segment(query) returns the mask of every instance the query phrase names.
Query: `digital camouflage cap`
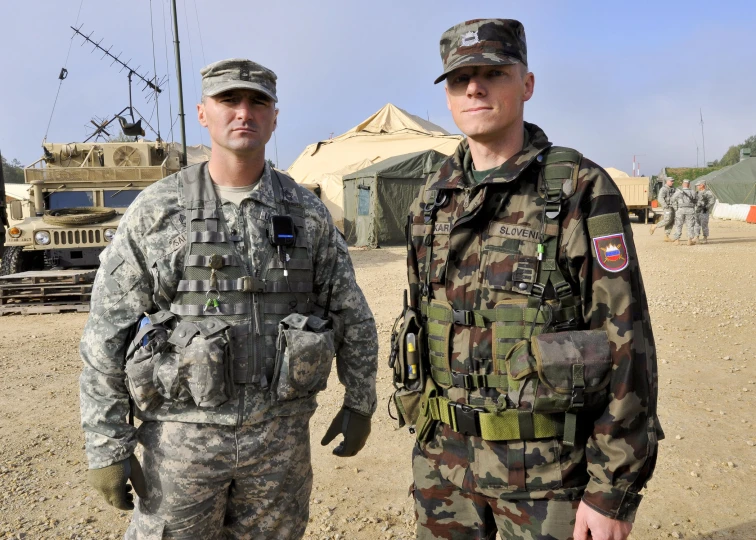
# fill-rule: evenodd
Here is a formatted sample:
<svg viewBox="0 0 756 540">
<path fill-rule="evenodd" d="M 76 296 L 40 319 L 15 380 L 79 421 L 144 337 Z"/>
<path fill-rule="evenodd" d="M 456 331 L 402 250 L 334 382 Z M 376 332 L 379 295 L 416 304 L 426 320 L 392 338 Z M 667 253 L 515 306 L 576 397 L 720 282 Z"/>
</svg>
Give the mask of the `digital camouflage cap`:
<svg viewBox="0 0 756 540">
<path fill-rule="evenodd" d="M 232 89 L 245 89 L 257 91 L 262 93 L 277 103 L 276 88 L 277 76 L 273 71 L 259 64 L 246 59 L 234 58 L 219 61 L 204 67 L 200 72 L 202 79 L 202 95 L 211 97 Z"/>
<path fill-rule="evenodd" d="M 436 84 L 444 80 L 451 71 L 464 66 L 501 65 L 521 63 L 527 66 L 527 51 L 524 27 L 519 21 L 511 19 L 478 19 L 464 22 L 454 26 L 443 33 L 440 43 L 440 51 L 444 69 L 444 73 L 435 80 Z"/>
</svg>

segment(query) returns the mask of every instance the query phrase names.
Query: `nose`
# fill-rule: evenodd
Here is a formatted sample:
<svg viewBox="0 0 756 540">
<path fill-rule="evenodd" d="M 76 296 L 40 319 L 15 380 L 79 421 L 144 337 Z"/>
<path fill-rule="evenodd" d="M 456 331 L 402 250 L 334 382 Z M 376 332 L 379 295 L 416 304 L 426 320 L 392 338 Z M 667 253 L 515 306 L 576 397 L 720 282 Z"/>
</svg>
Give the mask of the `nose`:
<svg viewBox="0 0 756 540">
<path fill-rule="evenodd" d="M 471 76 L 468 82 L 467 89 L 466 93 L 468 97 L 482 96 L 486 95 L 486 90 L 483 82 L 480 77 L 476 76 Z"/>
<path fill-rule="evenodd" d="M 238 120 L 243 121 L 247 121 L 251 119 L 253 115 L 252 110 L 252 104 L 250 100 L 246 99 L 241 99 L 238 104 L 236 108 L 236 116 Z"/>
</svg>

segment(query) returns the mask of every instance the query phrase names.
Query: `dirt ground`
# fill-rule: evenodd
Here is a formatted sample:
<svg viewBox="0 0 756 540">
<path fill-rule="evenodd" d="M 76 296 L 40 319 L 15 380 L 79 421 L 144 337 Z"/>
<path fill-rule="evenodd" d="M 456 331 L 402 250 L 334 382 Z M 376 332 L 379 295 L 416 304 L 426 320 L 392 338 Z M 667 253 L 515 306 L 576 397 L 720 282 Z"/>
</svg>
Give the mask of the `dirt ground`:
<svg viewBox="0 0 756 540">
<path fill-rule="evenodd" d="M 756 539 L 756 356 L 756 225 L 713 220 L 710 244 L 676 247 L 663 242 L 661 231 L 650 237 L 647 225 L 633 225 L 658 348 L 660 383 L 660 415 L 667 438 L 661 443 L 657 471 L 648 487 L 635 524 L 632 539 L 693 538 Z M 0 538 L 121 538 L 130 514 L 109 508 L 85 482 L 86 463 L 78 409 L 79 337 L 87 316 L 81 314 L 0 317 Z M 387 361 L 387 348 L 392 321 L 400 307 L 405 278 L 403 247 L 352 252 L 359 281 L 374 312 L 379 332 L 380 355 L 378 386 L 380 401 L 367 447 L 355 458 L 337 458 L 318 443 L 341 403 L 343 390 L 334 376 L 319 400 L 321 404 L 311 425 L 315 485 L 311 500 L 311 518 L 306 537 L 340 539 L 414 538 L 414 517 L 408 491 L 411 480 L 410 455 L 413 439 L 404 429 L 398 431 L 385 410 L 392 388 Z"/>
</svg>

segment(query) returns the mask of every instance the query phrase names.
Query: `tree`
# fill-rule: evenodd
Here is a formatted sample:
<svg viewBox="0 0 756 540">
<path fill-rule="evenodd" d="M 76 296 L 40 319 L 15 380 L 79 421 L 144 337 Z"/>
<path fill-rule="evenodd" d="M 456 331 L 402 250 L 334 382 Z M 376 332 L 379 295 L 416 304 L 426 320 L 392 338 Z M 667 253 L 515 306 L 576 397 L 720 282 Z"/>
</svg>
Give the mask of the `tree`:
<svg viewBox="0 0 756 540">
<path fill-rule="evenodd" d="M 740 156 L 740 150 L 744 148 L 749 148 L 751 151 L 751 156 L 756 157 L 756 135 L 748 137 L 741 145 L 730 146 L 730 147 L 720 160 L 716 160 L 712 165 L 721 167 L 735 164 L 739 162 Z"/>
<path fill-rule="evenodd" d="M 23 165 L 16 159 L 14 159 L 10 162 L 7 161 L 5 157 L 2 157 L 2 164 L 3 176 L 6 183 L 24 183 Z"/>
</svg>

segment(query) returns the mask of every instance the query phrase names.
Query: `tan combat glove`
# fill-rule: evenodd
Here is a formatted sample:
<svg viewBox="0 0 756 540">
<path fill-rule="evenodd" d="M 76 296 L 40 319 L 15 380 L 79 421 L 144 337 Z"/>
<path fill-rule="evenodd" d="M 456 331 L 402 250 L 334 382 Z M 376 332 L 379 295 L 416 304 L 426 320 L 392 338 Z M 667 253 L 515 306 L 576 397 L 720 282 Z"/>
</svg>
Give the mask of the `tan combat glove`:
<svg viewBox="0 0 756 540">
<path fill-rule="evenodd" d="M 108 504 L 122 510 L 130 510 L 134 508 L 132 489 L 132 485 L 137 495 L 141 498 L 145 498 L 147 494 L 144 476 L 140 464 L 136 457 L 132 455 L 130 458 L 100 469 L 90 469 L 87 474 L 87 482 L 103 496 Z M 127 480 L 131 480 L 131 485 L 126 484 Z"/>
<path fill-rule="evenodd" d="M 342 457 L 350 457 L 355 455 L 363 448 L 371 430 L 371 417 L 362 414 L 347 408 L 343 407 L 335 417 L 321 442 L 323 446 L 328 444 L 339 434 L 344 434 L 344 440 L 334 448 L 333 454 Z"/>
</svg>

